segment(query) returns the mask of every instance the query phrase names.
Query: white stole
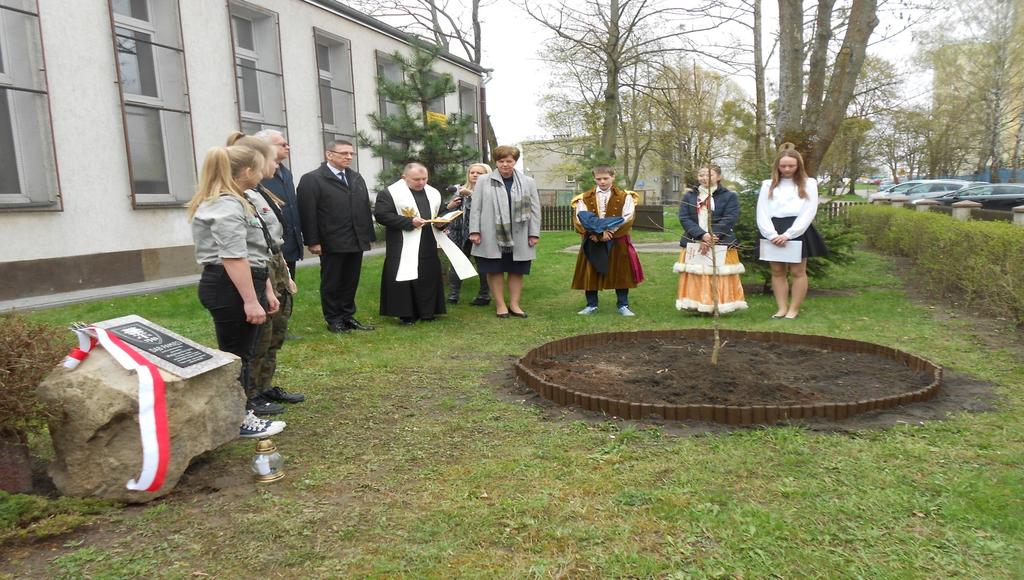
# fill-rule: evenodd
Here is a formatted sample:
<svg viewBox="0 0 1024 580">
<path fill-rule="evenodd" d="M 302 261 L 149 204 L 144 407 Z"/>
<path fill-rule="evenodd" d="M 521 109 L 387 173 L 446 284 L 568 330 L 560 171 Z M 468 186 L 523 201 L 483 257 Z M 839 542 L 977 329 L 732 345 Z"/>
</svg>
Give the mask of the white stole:
<svg viewBox="0 0 1024 580">
<path fill-rule="evenodd" d="M 403 231 L 403 242 L 396 282 L 414 280 L 418 278 L 418 253 L 422 229 L 429 229 L 434 237 L 436 243 L 448 258 L 460 279 L 463 280 L 477 275 L 472 263 L 452 241 L 432 224 L 425 224 L 421 227 Z M 403 179 L 399 180 L 388 187 L 398 214 L 408 217 L 416 216 L 422 219 L 434 219 L 433 215 L 427 217 L 421 216 L 411 190 Z M 441 193 L 430 185 L 426 185 L 425 190 L 431 210 L 436 213 L 441 203 Z"/>
</svg>

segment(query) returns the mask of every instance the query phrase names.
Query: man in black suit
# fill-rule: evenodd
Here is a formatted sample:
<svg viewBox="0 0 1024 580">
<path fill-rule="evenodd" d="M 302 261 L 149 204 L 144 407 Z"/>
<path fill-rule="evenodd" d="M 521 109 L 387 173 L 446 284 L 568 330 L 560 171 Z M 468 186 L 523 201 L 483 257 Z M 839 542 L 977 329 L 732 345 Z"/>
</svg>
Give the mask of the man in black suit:
<svg viewBox="0 0 1024 580">
<path fill-rule="evenodd" d="M 303 237 L 306 245 L 311 253 L 320 257 L 321 269 L 320 291 L 323 315 L 331 332 L 349 332 L 353 330 L 374 330 L 372 326 L 362 324 L 355 319 L 356 306 L 354 300 L 360 276 L 363 252 L 370 249 L 371 242 L 375 240 L 369 194 L 364 180 L 360 174 L 350 168 L 354 155 L 354 146 L 350 141 L 338 140 L 330 143 L 326 151 L 326 161 L 317 169 L 302 176 L 297 189 Z"/>
</svg>

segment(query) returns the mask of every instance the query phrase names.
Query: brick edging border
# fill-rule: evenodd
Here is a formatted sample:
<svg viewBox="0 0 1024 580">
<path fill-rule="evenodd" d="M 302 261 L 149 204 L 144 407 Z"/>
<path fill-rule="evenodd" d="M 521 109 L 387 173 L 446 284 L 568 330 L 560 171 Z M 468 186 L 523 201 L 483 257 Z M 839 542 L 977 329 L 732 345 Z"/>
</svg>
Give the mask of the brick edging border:
<svg viewBox="0 0 1024 580">
<path fill-rule="evenodd" d="M 546 343 L 529 351 L 514 364 L 516 376 L 542 397 L 560 405 L 569 405 L 628 419 L 638 420 L 650 418 L 677 421 L 696 420 L 738 425 L 771 425 L 791 419 L 818 417 L 838 420 L 869 411 L 887 409 L 914 402 L 929 400 L 936 395 L 942 384 L 943 368 L 924 358 L 892 348 L 860 341 L 822 336 L 758 331 L 720 330 L 721 339 L 746 339 L 764 342 L 814 346 L 828 350 L 869 354 L 896 361 L 917 372 L 931 372 L 933 380 L 927 387 L 903 394 L 844 403 L 828 403 L 809 405 L 761 405 L 743 406 L 721 405 L 673 405 L 638 403 L 583 393 L 543 379 L 530 369 L 530 365 L 538 358 L 605 344 L 614 341 L 638 339 L 686 339 L 713 340 L 713 329 L 674 330 L 598 333 L 575 336 Z"/>
</svg>

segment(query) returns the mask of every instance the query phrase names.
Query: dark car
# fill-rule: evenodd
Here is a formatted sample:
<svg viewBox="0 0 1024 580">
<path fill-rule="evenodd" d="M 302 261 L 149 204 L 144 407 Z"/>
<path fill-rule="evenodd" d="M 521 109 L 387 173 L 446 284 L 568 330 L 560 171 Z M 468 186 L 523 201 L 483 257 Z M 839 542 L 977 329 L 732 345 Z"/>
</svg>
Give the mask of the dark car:
<svg viewBox="0 0 1024 580">
<path fill-rule="evenodd" d="M 936 199 L 946 206 L 959 201 L 974 201 L 982 204 L 982 208 L 1008 211 L 1015 207 L 1024 205 L 1024 184 L 987 184 L 972 187 L 953 192 Z"/>
</svg>

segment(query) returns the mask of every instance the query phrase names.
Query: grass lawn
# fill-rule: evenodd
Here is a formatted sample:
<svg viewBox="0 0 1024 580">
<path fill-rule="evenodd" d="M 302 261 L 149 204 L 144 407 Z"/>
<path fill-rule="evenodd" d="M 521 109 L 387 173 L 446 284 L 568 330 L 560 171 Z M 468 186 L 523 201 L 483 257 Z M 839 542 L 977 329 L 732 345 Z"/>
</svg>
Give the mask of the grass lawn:
<svg viewBox="0 0 1024 580">
<path fill-rule="evenodd" d="M 888 259 L 862 252 L 855 263 L 812 286 L 851 290 L 811 298 L 796 322 L 773 322 L 774 302 L 768 296 L 747 296 L 750 310 L 722 318 L 726 328 L 788 330 L 874 341 L 928 357 L 957 371 L 996 383 L 1000 400 L 994 413 L 954 415 L 945 421 L 843 435 L 814 433 L 795 426 L 741 430 L 722 435 L 678 436 L 655 426 L 560 417 L 514 399 L 493 377 L 529 348 L 549 340 L 585 332 L 709 326 L 709 319 L 676 312 L 673 254 L 641 255 L 649 280 L 630 295 L 636 318 L 617 316 L 612 292 L 602 293 L 600 314 L 586 318 L 576 316 L 584 297 L 569 287 L 575 256 L 559 250 L 576 242 L 571 233 L 545 233 L 522 303 L 531 318 L 498 320 L 491 309 L 458 305 L 439 322 L 406 328 L 376 316 L 382 257 L 366 259 L 358 299 L 360 320 L 377 324 L 375 333 L 328 334 L 319 313 L 317 269 L 302 269 L 291 333 L 303 337 L 286 345 L 280 356 L 279 384 L 307 394 L 309 401 L 287 411 L 288 430 L 274 438 L 287 460 L 288 478 L 264 488 L 250 482 L 251 441 L 228 444 L 197 469 L 227 469 L 240 484 L 204 494 L 173 494 L 148 506 L 88 516 L 98 523 L 46 542 L 13 542 L 0 550 L 0 575 L 120 578 L 129 576 L 456 577 L 729 577 L 1008 578 L 1022 576 L 1024 536 L 1024 378 L 1017 349 L 984 346 L 968 319 L 939 320 L 931 310 L 909 300 Z M 57 324 L 136 313 L 207 344 L 214 344 L 212 323 L 190 288 L 40 312 L 31 318 Z M 641 242 L 677 239 L 678 222 L 672 232 L 636 235 Z M 463 298 L 472 298 L 477 282 L 467 282 Z"/>
</svg>

